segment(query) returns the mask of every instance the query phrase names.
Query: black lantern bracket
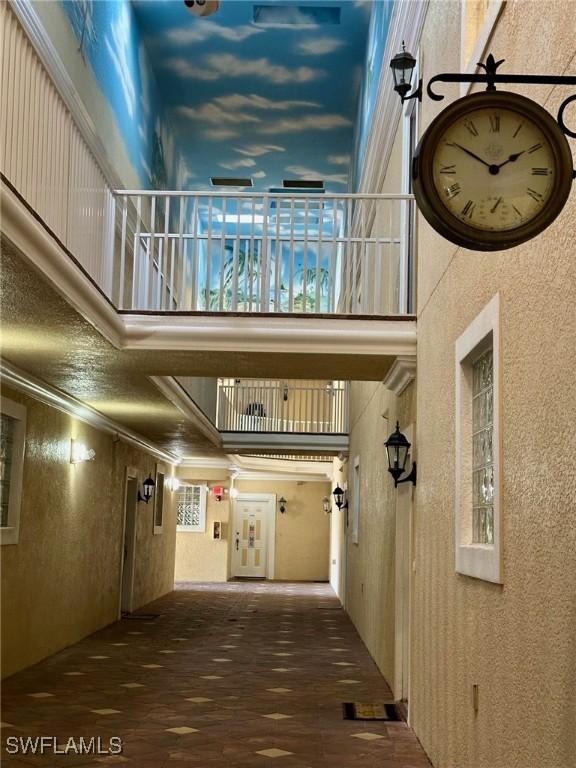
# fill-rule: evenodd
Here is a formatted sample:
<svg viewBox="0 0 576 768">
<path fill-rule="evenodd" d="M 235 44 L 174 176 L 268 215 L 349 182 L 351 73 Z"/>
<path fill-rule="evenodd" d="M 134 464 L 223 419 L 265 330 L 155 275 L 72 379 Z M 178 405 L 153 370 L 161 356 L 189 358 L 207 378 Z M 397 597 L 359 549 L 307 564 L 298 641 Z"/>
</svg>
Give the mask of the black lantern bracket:
<svg viewBox="0 0 576 768">
<path fill-rule="evenodd" d="M 142 502 L 148 504 L 152 496 L 155 486 L 155 482 L 150 475 L 143 483 L 144 496 L 141 494 L 140 489 L 138 490 L 137 501 Z"/>
<path fill-rule="evenodd" d="M 560 75 L 498 74 L 498 68 L 504 63 L 505 59 L 497 60 L 489 53 L 485 63 L 478 62 L 478 66 L 485 71 L 473 74 L 445 73 L 434 76 L 427 84 L 427 94 L 433 101 L 442 101 L 445 95 L 434 92 L 433 86 L 438 83 L 473 83 L 486 84 L 486 91 L 496 91 L 496 84 L 552 85 L 576 86 L 576 75 Z M 576 101 L 576 93 L 566 98 L 559 107 L 557 118 L 557 123 L 564 134 L 572 138 L 576 138 L 576 132 L 569 129 L 564 120 L 565 110 L 572 102 Z M 413 95 L 418 97 L 421 102 L 421 82 L 419 87 L 420 95 L 417 90 Z"/>
<path fill-rule="evenodd" d="M 400 480 L 394 478 L 395 486 L 396 487 L 401 483 L 411 482 L 415 487 L 417 483 L 417 471 L 416 462 L 413 462 L 411 470 L 409 474 L 404 478 Z"/>
</svg>

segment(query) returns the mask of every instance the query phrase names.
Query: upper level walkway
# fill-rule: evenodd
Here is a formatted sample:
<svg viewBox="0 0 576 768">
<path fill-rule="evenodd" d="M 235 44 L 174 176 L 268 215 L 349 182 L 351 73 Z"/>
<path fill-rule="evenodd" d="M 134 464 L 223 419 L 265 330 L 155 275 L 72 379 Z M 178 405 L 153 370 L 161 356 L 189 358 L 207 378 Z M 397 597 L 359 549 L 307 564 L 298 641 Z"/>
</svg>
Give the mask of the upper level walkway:
<svg viewBox="0 0 576 768">
<path fill-rule="evenodd" d="M 412 309 L 412 200 L 410 195 L 325 195 L 271 191 L 263 194 L 204 191 L 122 190 L 120 180 L 109 162 L 103 142 L 83 112 L 70 80 L 50 60 L 50 53 L 29 38 L 7 3 L 1 9 L 3 53 L 12 66 L 2 85 L 0 111 L 3 234 L 43 277 L 118 349 L 196 351 L 254 356 L 250 364 L 275 376 L 293 355 L 322 358 L 333 369 L 322 375 L 344 378 L 336 369 L 339 358 L 347 355 L 381 360 L 373 376 L 378 379 L 397 356 L 415 353 L 416 333 Z"/>
<path fill-rule="evenodd" d="M 4 736 L 54 736 L 62 750 L 69 737 L 101 736 L 103 749 L 113 735 L 123 740 L 120 758 L 102 756 L 101 765 L 118 761 L 135 768 L 194 765 L 215 768 L 253 768 L 277 763 L 292 768 L 336 768 L 384 766 L 391 768 L 427 768 L 431 765 L 411 729 L 402 721 L 359 721 L 343 719 L 343 702 L 393 703 L 393 696 L 330 587 L 324 584 L 231 582 L 220 584 L 179 584 L 176 591 L 146 606 L 143 611 L 158 617 L 147 621 L 119 621 L 45 661 L 13 676 L 3 684 Z M 27 765 L 27 756 L 19 755 L 5 765 Z M 74 763 L 72 751 L 56 760 L 57 764 Z"/>
</svg>

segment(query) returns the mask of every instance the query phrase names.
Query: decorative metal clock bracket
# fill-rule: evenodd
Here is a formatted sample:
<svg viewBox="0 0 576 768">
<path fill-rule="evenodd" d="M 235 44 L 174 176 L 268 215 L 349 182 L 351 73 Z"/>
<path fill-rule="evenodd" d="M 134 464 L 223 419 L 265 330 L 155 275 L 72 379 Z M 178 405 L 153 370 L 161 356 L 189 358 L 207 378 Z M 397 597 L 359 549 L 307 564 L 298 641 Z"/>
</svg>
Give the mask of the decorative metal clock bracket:
<svg viewBox="0 0 576 768">
<path fill-rule="evenodd" d="M 487 91 L 496 91 L 496 83 L 539 85 L 571 85 L 576 86 L 576 76 L 564 75 L 560 76 L 546 75 L 519 75 L 511 74 L 503 75 L 496 73 L 499 66 L 504 63 L 504 59 L 496 61 L 491 53 L 487 58 L 485 64 L 479 62 L 478 65 L 483 69 L 484 73 L 467 75 L 451 73 L 437 75 L 430 80 L 427 87 L 427 94 L 432 100 L 439 101 L 444 99 L 443 95 L 434 93 L 432 87 L 436 82 L 457 83 L 487 83 Z M 576 133 L 568 128 L 564 121 L 564 114 L 568 105 L 576 100 L 576 94 L 565 99 L 558 110 L 557 123 L 565 135 L 576 138 Z"/>
<path fill-rule="evenodd" d="M 563 75 L 559 76 L 547 75 L 532 75 L 498 74 L 497 70 L 505 60 L 496 61 L 491 53 L 484 63 L 477 63 L 485 72 L 476 74 L 446 73 L 437 75 L 430 80 L 427 86 L 427 94 L 433 101 L 442 101 L 445 95 L 434 93 L 432 86 L 437 83 L 485 83 L 488 91 L 495 91 L 497 83 L 537 85 L 569 85 L 576 86 L 576 76 Z M 391 63 L 395 82 L 395 89 L 400 95 L 403 101 L 414 98 L 421 102 L 423 93 L 422 80 L 419 81 L 418 86 L 414 92 L 409 94 L 412 70 L 417 62 L 404 48 L 402 53 L 395 56 Z M 564 134 L 572 138 L 576 138 L 576 132 L 569 129 L 564 122 L 564 114 L 568 105 L 576 100 L 576 94 L 565 99 L 558 110 L 557 123 Z"/>
</svg>

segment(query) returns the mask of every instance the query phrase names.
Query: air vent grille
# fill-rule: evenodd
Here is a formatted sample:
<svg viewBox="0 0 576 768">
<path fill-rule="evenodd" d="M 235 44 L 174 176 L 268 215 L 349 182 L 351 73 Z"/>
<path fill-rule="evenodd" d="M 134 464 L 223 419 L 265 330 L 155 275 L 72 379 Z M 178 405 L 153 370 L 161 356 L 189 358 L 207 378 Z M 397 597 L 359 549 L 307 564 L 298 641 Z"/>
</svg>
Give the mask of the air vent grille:
<svg viewBox="0 0 576 768">
<path fill-rule="evenodd" d="M 251 178 L 218 177 L 211 177 L 210 181 L 211 181 L 212 186 L 219 187 L 252 187 L 253 183 Z"/>
<path fill-rule="evenodd" d="M 307 179 L 297 179 L 293 180 L 289 179 L 285 179 L 283 182 L 283 187 L 286 189 L 305 189 L 324 190 L 324 184 L 323 180 Z"/>
</svg>

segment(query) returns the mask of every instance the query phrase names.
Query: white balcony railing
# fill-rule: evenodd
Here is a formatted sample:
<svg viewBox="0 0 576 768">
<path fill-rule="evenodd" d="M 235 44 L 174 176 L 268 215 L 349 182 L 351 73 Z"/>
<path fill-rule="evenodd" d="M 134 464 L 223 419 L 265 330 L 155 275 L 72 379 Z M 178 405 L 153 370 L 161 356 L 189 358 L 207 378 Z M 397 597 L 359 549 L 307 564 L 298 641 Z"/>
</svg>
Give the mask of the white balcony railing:
<svg viewBox="0 0 576 768">
<path fill-rule="evenodd" d="M 317 383 L 306 386 L 296 382 L 236 380 L 227 379 L 219 382 L 218 393 L 217 428 L 225 432 L 247 432 L 321 434 L 348 434 L 348 383 L 338 381 Z"/>
<path fill-rule="evenodd" d="M 310 194 L 129 191 L 112 192 L 113 173 L 100 142 L 79 112 L 59 69 L 53 79 L 12 10 L 18 8 L 25 17 L 29 4 L 0 3 L 0 39 L 7 67 L 0 88 L 0 169 L 5 179 L 109 299 L 120 311 L 298 313 L 386 316 L 407 314 L 409 307 L 410 241 L 413 201 L 411 195 L 314 195 Z"/>
<path fill-rule="evenodd" d="M 258 312 L 287 313 L 396 315 L 406 313 L 409 246 L 406 235 L 411 195 L 301 195 L 238 193 L 116 191 L 115 290 L 114 300 L 120 309 L 139 311 Z"/>
</svg>

